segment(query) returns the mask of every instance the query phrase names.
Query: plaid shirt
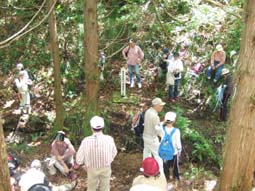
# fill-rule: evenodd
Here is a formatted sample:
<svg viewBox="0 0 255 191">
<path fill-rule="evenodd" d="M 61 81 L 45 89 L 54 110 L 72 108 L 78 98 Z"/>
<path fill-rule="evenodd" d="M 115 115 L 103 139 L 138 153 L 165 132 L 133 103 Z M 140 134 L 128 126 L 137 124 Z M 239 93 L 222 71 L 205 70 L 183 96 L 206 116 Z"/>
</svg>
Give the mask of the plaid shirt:
<svg viewBox="0 0 255 191">
<path fill-rule="evenodd" d="M 99 168 L 110 167 L 111 164 L 117 154 L 117 151 L 116 146 L 112 137 L 108 135 L 104 135 L 101 131 L 97 133 L 93 133 L 91 136 L 84 138 L 79 148 L 76 156 L 76 160 L 77 164 L 82 165 L 84 164 L 87 168 Z"/>
</svg>

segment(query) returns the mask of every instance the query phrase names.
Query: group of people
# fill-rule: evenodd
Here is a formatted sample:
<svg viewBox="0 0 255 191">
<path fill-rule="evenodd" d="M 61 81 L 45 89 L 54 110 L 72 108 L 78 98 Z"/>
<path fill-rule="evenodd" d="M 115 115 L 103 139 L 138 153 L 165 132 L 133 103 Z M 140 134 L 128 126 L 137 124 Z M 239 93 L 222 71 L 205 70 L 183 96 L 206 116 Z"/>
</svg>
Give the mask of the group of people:
<svg viewBox="0 0 255 191">
<path fill-rule="evenodd" d="M 182 149 L 180 130 L 174 127 L 174 123 L 176 120 L 176 116 L 177 116 L 175 112 L 168 112 L 166 113 L 163 121 L 161 122 L 158 114 L 162 111 L 165 104 L 160 98 L 154 98 L 151 103 L 151 107 L 145 111 L 144 120 L 143 143 L 144 141 L 143 158 L 142 166 L 143 172 L 143 176 L 138 177 L 134 179 L 133 184 L 132 191 L 142 190 L 146 190 L 147 186 L 152 188 L 149 190 L 167 190 L 167 184 L 170 180 L 170 175 L 169 170 L 172 166 L 173 172 L 172 178 L 178 182 L 180 180 L 179 163 L 179 159 Z"/>
<path fill-rule="evenodd" d="M 233 84 L 230 73 L 230 69 L 224 68 L 224 66 L 226 59 L 226 54 L 221 44 L 218 44 L 215 49 L 211 56 L 210 64 L 206 72 L 207 79 L 210 80 L 213 76 L 213 83 L 216 84 L 220 80 L 221 76 L 225 76 L 223 82 L 225 89 L 224 95 L 221 101 L 221 105 L 219 119 L 225 122 L 227 114 L 228 101 L 233 91 Z M 163 55 L 159 64 L 161 71 L 159 72 L 163 73 L 166 78 L 166 83 L 168 87 L 168 100 L 171 102 L 175 102 L 178 100 L 179 92 L 179 87 L 181 83 L 182 75 L 184 68 L 183 62 L 180 56 L 179 52 L 172 52 L 174 51 L 167 48 L 163 48 Z M 141 89 L 142 85 L 140 70 L 141 61 L 144 59 L 144 54 L 142 50 L 139 46 L 135 44 L 134 40 L 130 39 L 128 45 L 122 50 L 122 54 L 125 60 L 127 60 L 127 64 L 130 82 L 130 87 L 133 88 L 135 83 L 134 82 L 134 75 L 135 73 L 138 86 Z M 200 68 L 194 68 L 194 71 L 197 75 L 198 71 L 202 69 L 201 64 L 196 66 Z M 185 46 L 185 51 L 187 48 Z"/>
<path fill-rule="evenodd" d="M 58 131 L 51 145 L 51 156 L 47 162 L 47 170 L 50 175 L 54 175 L 58 172 L 72 181 L 71 183 L 59 186 L 55 186 L 49 182 L 47 177 L 43 171 L 42 165 L 39 160 L 33 160 L 28 170 L 22 175 L 17 183 L 22 191 L 35 191 L 34 188 L 40 188 L 49 191 L 65 191 L 72 190 L 76 185 L 78 176 L 74 172 L 82 166 L 86 169 L 87 175 L 87 191 L 110 191 L 110 181 L 112 172 L 111 165 L 117 154 L 117 149 L 113 137 L 102 133 L 105 126 L 104 118 L 97 116 L 93 116 L 90 121 L 92 135 L 84 138 L 78 148 L 77 153 L 71 142 L 63 131 Z M 165 104 L 159 97 L 152 100 L 152 104 L 150 108 L 146 110 L 144 118 L 144 125 L 143 139 L 144 143 L 143 158 L 142 164 L 140 169 L 142 174 L 134 178 L 132 185 L 131 191 L 144 190 L 167 191 L 167 183 L 170 179 L 169 167 L 173 166 L 173 179 L 180 180 L 178 161 L 182 148 L 179 129 L 174 127 L 174 123 L 176 119 L 176 113 L 172 112 L 167 112 L 162 123 L 157 113 L 161 112 Z M 165 155 L 160 152 L 160 145 L 165 145 L 170 140 L 173 152 L 171 157 Z M 165 138 L 171 135 L 171 140 Z M 161 144 L 159 138 L 159 137 L 161 137 Z"/>
<path fill-rule="evenodd" d="M 110 181 L 112 172 L 111 165 L 117 154 L 117 149 L 113 137 L 103 133 L 105 123 L 103 118 L 99 116 L 93 116 L 90 121 L 92 135 L 84 138 L 79 147 L 77 153 L 71 142 L 63 131 L 58 131 L 51 145 L 51 156 L 47 166 L 50 175 L 55 175 L 58 171 L 72 181 L 72 183 L 60 186 L 55 186 L 50 183 L 42 170 L 42 166 L 39 160 L 32 161 L 29 170 L 21 176 L 18 184 L 22 191 L 31 191 L 38 186 L 44 187 L 50 190 L 70 190 L 75 188 L 77 176 L 74 172 L 82 166 L 86 169 L 87 175 L 87 191 L 110 191 Z M 165 114 L 163 121 L 160 121 L 159 113 L 162 111 L 165 104 L 161 98 L 154 98 L 151 103 L 151 107 L 146 110 L 143 115 L 144 127 L 141 134 L 143 142 L 143 159 L 140 170 L 142 174 L 134 178 L 130 191 L 139 191 L 143 190 L 150 191 L 164 191 L 168 190 L 168 183 L 170 180 L 170 167 L 173 170 L 172 177 L 176 182 L 180 182 L 179 159 L 182 151 L 181 134 L 179 129 L 174 126 L 177 115 L 175 112 L 170 111 Z M 184 68 L 183 63 L 178 52 L 172 54 L 168 49 L 164 49 L 164 58 L 166 73 L 166 80 L 168 87 L 168 97 L 169 101 L 174 102 L 178 99 L 178 90 Z M 226 120 L 227 103 L 232 91 L 232 82 L 230 76 L 230 71 L 223 67 L 226 57 L 226 55 L 221 45 L 217 45 L 216 50 L 212 55 L 211 64 L 207 72 L 207 77 L 209 81 L 212 76 L 212 71 L 217 71 L 213 80 L 214 84 L 219 80 L 220 76 L 224 75 L 227 89 L 224 94 L 221 112 L 222 119 Z M 130 87 L 133 88 L 135 84 L 133 73 L 135 72 L 138 88 L 143 87 L 139 70 L 139 65 L 144 57 L 144 54 L 140 47 L 136 45 L 134 41 L 130 40 L 128 46 L 124 48 L 122 52 L 123 56 L 127 61 L 130 80 Z M 20 109 L 22 113 L 30 114 L 30 99 L 29 86 L 32 85 L 32 81 L 24 67 L 20 62 L 16 67 L 19 71 L 18 78 L 14 79 L 20 98 Z M 105 58 L 103 54 L 101 58 Z"/>
<path fill-rule="evenodd" d="M 49 183 L 41 167 L 41 162 L 38 160 L 34 160 L 31 164 L 30 169 L 22 175 L 18 183 L 22 191 L 37 191 L 32 189 L 33 187 L 39 188 L 43 191 L 65 191 L 72 190 L 76 185 L 77 176 L 74 171 L 78 169 L 81 165 L 87 170 L 87 191 L 94 191 L 98 190 L 103 191 L 110 191 L 111 164 L 117 154 L 117 149 L 112 137 L 103 133 L 103 129 L 105 125 L 103 117 L 95 116 L 90 119 L 90 124 L 93 135 L 84 138 L 77 152 L 75 150 L 71 142 L 63 131 L 58 131 L 51 145 L 51 157 L 48 161 L 47 168 L 50 175 L 54 175 L 58 172 L 70 179 L 72 183 L 59 186 L 55 186 Z"/>
</svg>

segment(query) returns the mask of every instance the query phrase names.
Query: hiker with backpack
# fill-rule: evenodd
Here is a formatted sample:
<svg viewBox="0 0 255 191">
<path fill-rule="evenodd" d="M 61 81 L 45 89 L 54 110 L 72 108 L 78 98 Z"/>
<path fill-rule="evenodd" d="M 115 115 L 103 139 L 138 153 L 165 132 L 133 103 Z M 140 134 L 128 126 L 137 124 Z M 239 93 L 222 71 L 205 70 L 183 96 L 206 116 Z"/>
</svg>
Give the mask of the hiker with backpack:
<svg viewBox="0 0 255 191">
<path fill-rule="evenodd" d="M 139 105 L 143 108 L 137 110 L 137 111 L 133 117 L 132 118 L 132 126 L 131 130 L 133 130 L 136 136 L 136 140 L 137 144 L 143 148 L 143 139 L 144 123 L 144 117 L 145 113 L 148 108 L 148 104 L 144 103 L 143 103 Z"/>
<path fill-rule="evenodd" d="M 156 158 L 150 157 L 146 158 L 142 161 L 142 166 L 140 169 L 140 170 L 143 174 L 144 175 L 140 175 L 135 178 L 134 179 L 130 191 L 166 191 L 167 189 L 167 184 L 166 180 L 164 176 L 160 171 L 159 165 L 155 159 Z"/>
<path fill-rule="evenodd" d="M 173 178 L 177 180 L 180 180 L 179 167 L 179 157 L 181 153 L 182 149 L 180 130 L 179 129 L 174 127 L 174 123 L 176 119 L 176 113 L 172 112 L 167 112 L 164 117 L 164 121 L 159 124 L 161 125 L 156 126 L 156 130 L 159 131 L 159 135 L 161 138 L 161 142 L 158 151 L 159 156 L 160 156 L 163 161 L 163 167 L 166 180 L 168 181 L 170 180 L 170 176 L 169 169 L 171 166 L 173 169 Z"/>
<path fill-rule="evenodd" d="M 23 113 L 29 114 L 31 112 L 30 101 L 29 85 L 32 85 L 32 81 L 26 77 L 26 72 L 24 71 L 20 71 L 18 75 L 18 79 L 17 77 L 14 82 L 15 82 L 15 86 L 16 86 L 18 91 L 18 95 L 20 102 L 19 110 L 21 111 L 21 114 L 25 114 Z"/>
<path fill-rule="evenodd" d="M 142 88 L 142 85 L 140 73 L 140 69 L 139 65 L 140 65 L 144 57 L 144 54 L 141 48 L 137 45 L 135 43 L 132 39 L 130 39 L 127 47 L 126 47 L 122 50 L 122 54 L 125 60 L 127 60 L 128 69 L 130 81 L 130 87 L 133 88 L 135 84 L 134 81 L 133 77 L 133 73 L 135 73 L 138 86 L 138 88 Z"/>
<path fill-rule="evenodd" d="M 161 98 L 154 98 L 152 101 L 152 106 L 145 112 L 144 121 L 144 127 L 143 138 L 144 144 L 143 155 L 143 159 L 148 158 L 146 157 L 151 157 L 153 156 L 157 161 L 161 170 L 163 171 L 163 162 L 161 158 L 159 157 L 158 153 L 159 143 L 158 134 L 155 128 L 160 122 L 160 117 L 159 119 L 158 113 L 162 111 L 164 106 L 166 103 L 161 100 Z"/>
</svg>

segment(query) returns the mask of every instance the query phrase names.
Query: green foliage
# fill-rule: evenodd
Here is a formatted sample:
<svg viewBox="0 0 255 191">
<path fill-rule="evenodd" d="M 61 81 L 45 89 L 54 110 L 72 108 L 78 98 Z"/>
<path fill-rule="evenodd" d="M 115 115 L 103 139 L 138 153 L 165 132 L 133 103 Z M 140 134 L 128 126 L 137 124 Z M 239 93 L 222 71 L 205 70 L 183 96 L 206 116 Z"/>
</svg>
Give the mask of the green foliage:
<svg viewBox="0 0 255 191">
<path fill-rule="evenodd" d="M 215 153 L 213 146 L 213 142 L 212 141 L 208 139 L 202 134 L 191 126 L 191 121 L 187 118 L 183 116 L 184 110 L 178 107 L 177 107 L 173 109 L 173 110 L 177 112 L 177 120 L 174 125 L 174 126 L 178 127 L 181 131 L 181 136 L 183 141 L 182 141 L 184 145 L 191 147 L 191 155 L 190 160 L 193 161 L 199 162 L 204 164 L 215 164 L 219 165 L 219 158 Z"/>
<path fill-rule="evenodd" d="M 28 143 L 26 142 L 21 143 L 17 144 L 18 143 L 9 144 L 9 148 L 10 146 L 11 150 L 14 150 L 20 153 L 28 154 L 32 154 L 34 151 L 34 147 L 28 146 Z"/>
<path fill-rule="evenodd" d="M 184 172 L 184 177 L 187 179 L 199 179 L 199 177 L 207 178 L 212 179 L 210 178 L 215 178 L 213 174 L 214 173 L 210 171 L 206 171 L 204 167 L 198 167 L 191 164 L 193 163 L 190 163 L 189 168 L 189 169 Z"/>
<path fill-rule="evenodd" d="M 172 13 L 171 14 L 177 15 L 181 14 L 181 15 L 189 13 L 191 11 L 191 7 L 188 1 L 186 0 L 173 0 L 171 1 L 170 1 L 169 5 L 166 4 L 168 11 Z"/>
</svg>

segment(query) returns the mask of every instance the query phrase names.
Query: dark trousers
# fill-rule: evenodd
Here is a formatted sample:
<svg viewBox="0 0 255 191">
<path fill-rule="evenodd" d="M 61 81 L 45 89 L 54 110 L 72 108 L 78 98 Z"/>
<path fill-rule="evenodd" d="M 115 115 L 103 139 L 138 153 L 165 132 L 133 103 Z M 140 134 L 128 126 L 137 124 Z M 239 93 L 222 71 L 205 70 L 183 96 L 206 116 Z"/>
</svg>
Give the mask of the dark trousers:
<svg viewBox="0 0 255 191">
<path fill-rule="evenodd" d="M 178 156 L 176 155 L 173 156 L 175 157 L 171 160 L 163 160 L 163 167 L 165 176 L 167 181 L 169 181 L 170 180 L 169 175 L 170 177 L 170 173 L 169 170 L 171 166 L 173 169 L 173 175 L 174 179 L 180 180 L 178 179 L 180 179 L 179 176 L 179 165 Z"/>
<path fill-rule="evenodd" d="M 226 93 L 224 93 L 222 101 L 222 103 L 220 111 L 220 120 L 225 121 L 227 120 L 227 113 L 228 101 L 230 97 L 230 95 Z"/>
<path fill-rule="evenodd" d="M 168 90 L 168 98 L 171 99 L 176 98 L 178 95 L 178 88 L 180 84 L 181 79 L 176 79 L 174 83 L 174 85 L 169 85 Z"/>
</svg>

